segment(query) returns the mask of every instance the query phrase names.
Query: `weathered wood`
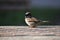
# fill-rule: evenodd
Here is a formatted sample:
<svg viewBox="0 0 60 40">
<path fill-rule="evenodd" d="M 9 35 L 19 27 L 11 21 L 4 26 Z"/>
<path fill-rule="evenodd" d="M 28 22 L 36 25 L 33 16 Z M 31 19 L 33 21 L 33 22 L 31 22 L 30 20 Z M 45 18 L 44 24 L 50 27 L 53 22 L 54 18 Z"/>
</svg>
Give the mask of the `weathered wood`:
<svg viewBox="0 0 60 40">
<path fill-rule="evenodd" d="M 60 40 L 60 37 L 58 36 L 25 36 L 21 37 L 23 36 L 19 36 L 17 37 L 0 37 L 0 40 Z"/>
<path fill-rule="evenodd" d="M 40 26 L 37 28 L 29 28 L 26 26 L 0 26 L 0 37 L 6 37 L 19 36 L 60 36 L 60 26 Z"/>
</svg>

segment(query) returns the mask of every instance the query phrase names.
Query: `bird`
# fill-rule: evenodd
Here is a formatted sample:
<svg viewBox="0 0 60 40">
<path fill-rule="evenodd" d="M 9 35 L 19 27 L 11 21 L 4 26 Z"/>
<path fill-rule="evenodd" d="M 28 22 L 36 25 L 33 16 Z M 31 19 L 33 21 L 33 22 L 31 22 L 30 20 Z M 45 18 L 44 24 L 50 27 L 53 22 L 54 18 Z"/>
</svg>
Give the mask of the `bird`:
<svg viewBox="0 0 60 40">
<path fill-rule="evenodd" d="M 26 12 L 25 15 L 25 21 L 27 25 L 31 28 L 36 28 L 38 24 L 43 22 L 47 22 L 49 21 L 45 21 L 39 20 L 36 18 L 32 16 L 31 12 Z"/>
</svg>

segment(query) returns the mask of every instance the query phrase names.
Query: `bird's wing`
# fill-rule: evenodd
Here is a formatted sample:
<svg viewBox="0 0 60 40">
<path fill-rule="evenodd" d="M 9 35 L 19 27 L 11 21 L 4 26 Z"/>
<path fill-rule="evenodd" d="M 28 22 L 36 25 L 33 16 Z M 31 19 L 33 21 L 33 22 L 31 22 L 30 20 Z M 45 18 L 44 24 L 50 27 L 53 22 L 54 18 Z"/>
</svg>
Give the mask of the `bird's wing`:
<svg viewBox="0 0 60 40">
<path fill-rule="evenodd" d="M 32 16 L 32 20 L 35 21 L 39 21 L 37 18 L 33 17 Z"/>
<path fill-rule="evenodd" d="M 31 18 L 30 18 L 29 22 L 39 22 L 41 21 L 33 17 Z"/>
</svg>

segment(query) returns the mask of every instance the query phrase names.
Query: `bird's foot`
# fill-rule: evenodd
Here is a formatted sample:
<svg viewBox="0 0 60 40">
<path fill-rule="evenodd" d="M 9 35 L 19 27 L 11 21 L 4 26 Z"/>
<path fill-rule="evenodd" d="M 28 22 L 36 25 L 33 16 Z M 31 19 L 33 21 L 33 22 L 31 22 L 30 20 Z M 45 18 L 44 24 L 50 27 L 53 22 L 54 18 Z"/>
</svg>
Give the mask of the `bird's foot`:
<svg viewBox="0 0 60 40">
<path fill-rule="evenodd" d="M 36 28 L 36 26 L 29 26 L 29 28 Z"/>
</svg>

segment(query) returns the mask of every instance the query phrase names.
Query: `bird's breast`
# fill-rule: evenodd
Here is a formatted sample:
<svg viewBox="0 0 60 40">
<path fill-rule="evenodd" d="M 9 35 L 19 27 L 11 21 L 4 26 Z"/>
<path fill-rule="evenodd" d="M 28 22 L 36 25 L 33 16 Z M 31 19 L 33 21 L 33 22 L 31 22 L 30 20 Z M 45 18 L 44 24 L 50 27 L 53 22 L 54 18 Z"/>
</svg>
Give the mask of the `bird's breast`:
<svg viewBox="0 0 60 40">
<path fill-rule="evenodd" d="M 33 20 L 29 18 L 25 18 L 25 23 L 26 21 L 27 25 L 33 25 L 36 24 L 32 21 Z"/>
</svg>

